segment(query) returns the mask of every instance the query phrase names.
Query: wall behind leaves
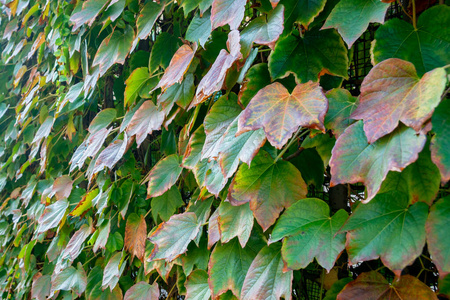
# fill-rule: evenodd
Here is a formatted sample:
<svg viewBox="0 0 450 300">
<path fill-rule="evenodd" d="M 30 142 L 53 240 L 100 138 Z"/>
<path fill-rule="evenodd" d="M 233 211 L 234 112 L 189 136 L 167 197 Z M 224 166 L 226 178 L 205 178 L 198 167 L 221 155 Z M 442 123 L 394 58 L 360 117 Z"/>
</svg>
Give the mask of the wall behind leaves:
<svg viewBox="0 0 450 300">
<path fill-rule="evenodd" d="M 433 299 L 450 297 L 449 253 L 450 191 L 450 108 L 448 74 L 450 66 L 450 6 L 442 1 L 304 0 L 157 0 L 90 0 L 84 1 L 2 0 L 0 20 L 0 291 L 2 299 L 303 299 Z"/>
</svg>

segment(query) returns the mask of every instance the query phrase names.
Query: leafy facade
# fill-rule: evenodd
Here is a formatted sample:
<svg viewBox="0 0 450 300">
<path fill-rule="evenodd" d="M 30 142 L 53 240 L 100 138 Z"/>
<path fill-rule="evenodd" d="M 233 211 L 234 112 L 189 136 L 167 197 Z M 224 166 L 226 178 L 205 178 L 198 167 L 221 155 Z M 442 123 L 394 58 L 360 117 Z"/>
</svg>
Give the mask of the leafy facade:
<svg viewBox="0 0 450 300">
<path fill-rule="evenodd" d="M 115 0 L 85 1 L 7 0 L 0 3 L 0 299 L 180 299 L 290 299 L 307 294 L 307 299 L 401 298 L 436 299 L 437 278 L 441 295 L 448 295 L 448 227 L 450 163 L 449 124 L 449 7 L 446 1 L 411 1 L 408 7 L 403 1 L 339 0 L 191 0 L 175 1 Z M 403 13 L 403 18 L 392 17 L 391 5 Z M 357 70 L 363 51 L 365 67 Z M 324 292 L 313 296 L 313 290 Z"/>
</svg>

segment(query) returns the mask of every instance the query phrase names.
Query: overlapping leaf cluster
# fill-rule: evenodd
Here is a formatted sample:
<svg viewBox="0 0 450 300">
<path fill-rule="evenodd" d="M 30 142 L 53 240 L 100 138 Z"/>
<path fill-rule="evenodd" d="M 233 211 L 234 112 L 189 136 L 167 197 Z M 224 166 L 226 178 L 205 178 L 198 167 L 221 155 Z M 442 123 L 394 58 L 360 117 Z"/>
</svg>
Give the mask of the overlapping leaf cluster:
<svg viewBox="0 0 450 300">
<path fill-rule="evenodd" d="M 0 293 L 2 299 L 151 299 L 184 297 L 188 299 L 290 299 L 304 293 L 298 285 L 305 275 L 301 270 L 318 271 L 320 290 L 327 293 L 326 299 L 341 299 L 397 297 L 404 299 L 436 299 L 436 295 L 427 284 L 408 274 L 406 267 L 426 258 L 440 276 L 440 293 L 450 295 L 449 236 L 447 232 L 450 206 L 447 183 L 450 179 L 450 102 L 447 98 L 450 57 L 450 7 L 443 3 L 421 11 L 413 4 L 403 8 L 405 16 L 384 22 L 390 1 L 356 0 L 205 0 L 199 1 L 89 0 L 85 1 L 1 0 L 0 127 Z M 373 67 L 361 83 L 360 91 L 343 89 L 357 41 L 371 23 L 379 24 L 370 50 Z M 393 283 L 377 272 L 363 273 L 355 280 L 348 278 L 360 274 L 351 266 L 380 258 L 385 273 L 397 276 Z M 331 189 L 344 188 L 344 204 L 336 208 Z M 401 8 L 405 1 L 396 1 Z"/>
</svg>

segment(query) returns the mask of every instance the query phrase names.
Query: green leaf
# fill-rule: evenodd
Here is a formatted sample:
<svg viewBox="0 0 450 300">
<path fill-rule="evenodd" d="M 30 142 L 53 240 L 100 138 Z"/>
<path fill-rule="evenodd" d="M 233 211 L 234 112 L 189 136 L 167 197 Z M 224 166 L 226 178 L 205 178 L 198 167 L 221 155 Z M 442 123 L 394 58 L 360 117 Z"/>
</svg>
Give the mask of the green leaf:
<svg viewBox="0 0 450 300">
<path fill-rule="evenodd" d="M 108 240 L 106 245 L 106 249 L 110 252 L 112 253 L 123 248 L 124 244 L 123 236 L 118 232 L 117 231 L 113 234 L 109 235 Z"/>
<path fill-rule="evenodd" d="M 279 5 L 283 5 L 286 7 L 285 22 L 285 27 L 289 32 L 292 28 L 294 23 L 298 22 L 302 25 L 307 28 L 310 23 L 315 19 L 324 8 L 327 1 L 325 0 L 302 0 L 298 1 L 296 0 L 282 0 Z"/>
<path fill-rule="evenodd" d="M 132 46 L 134 38 L 134 31 L 131 26 L 127 25 L 125 28 L 123 33 L 118 30 L 116 30 L 103 40 L 98 49 L 93 62 L 93 67 L 99 65 L 100 76 L 103 76 L 110 67 L 116 63 L 124 64 L 126 58 Z"/>
<path fill-rule="evenodd" d="M 208 268 L 210 285 L 213 299 L 229 290 L 231 290 L 235 296 L 239 298 L 244 280 L 246 274 L 253 260 L 256 256 L 258 249 L 253 249 L 250 244 L 246 248 L 241 248 L 238 239 L 234 239 L 228 243 L 216 245 L 211 255 Z"/>
<path fill-rule="evenodd" d="M 109 0 L 89 0 L 84 2 L 83 1 L 82 9 L 74 14 L 70 17 L 70 21 L 74 23 L 72 30 L 73 32 L 75 31 L 84 24 L 88 23 L 88 26 L 92 26 L 93 22 L 94 22 L 97 15 L 102 11 L 104 7 L 108 4 Z"/>
<path fill-rule="evenodd" d="M 242 30 L 241 35 L 242 54 L 243 53 L 245 58 L 249 53 L 253 43 L 254 42 L 261 45 L 266 45 L 273 48 L 280 35 L 283 31 L 284 13 L 284 6 L 280 4 L 275 9 L 271 11 L 265 17 L 264 15 L 254 19 Z"/>
<path fill-rule="evenodd" d="M 323 161 L 321 157 L 315 149 L 303 149 L 298 155 L 289 160 L 300 172 L 307 186 L 314 185 L 316 190 L 321 190 L 323 183 L 325 170 Z M 294 149 L 298 148 L 294 145 Z"/>
<path fill-rule="evenodd" d="M 242 110 L 238 104 L 236 95 L 230 92 L 229 96 L 225 95 L 219 98 L 210 109 L 204 120 L 204 128 L 206 135 L 205 142 L 203 146 L 201 159 L 210 158 L 217 158 L 219 154 L 219 151 L 223 142 L 224 135 L 228 127 L 236 118 Z"/>
<path fill-rule="evenodd" d="M 157 219 L 158 214 L 162 221 L 168 221 L 171 216 L 176 212 L 178 208 L 184 205 L 179 189 L 174 186 L 173 185 L 170 189 L 160 196 L 156 197 L 151 200 L 151 207 L 153 219 L 156 223 Z"/>
<path fill-rule="evenodd" d="M 139 95 L 140 90 L 143 88 L 150 79 L 150 75 L 147 67 L 142 67 L 134 70 L 125 82 L 126 86 L 124 95 L 125 99 L 124 105 L 127 106 L 134 104 Z"/>
<path fill-rule="evenodd" d="M 378 63 L 389 58 L 399 58 L 413 63 L 419 75 L 423 74 L 439 67 L 443 67 L 450 64 L 450 58 L 448 54 L 450 50 L 450 30 L 447 25 L 450 21 L 450 7 L 446 5 L 438 5 L 426 10 L 419 16 L 416 29 L 411 24 L 404 20 L 398 18 L 394 18 L 388 21 L 382 26 L 376 30 L 375 35 L 371 50 L 374 63 Z"/>
<path fill-rule="evenodd" d="M 330 161 L 330 171 L 332 175 L 331 182 L 331 186 L 343 183 L 354 183 L 361 182 L 367 187 L 367 198 L 364 202 L 368 202 L 376 195 L 380 188 L 389 171 L 399 171 L 418 159 L 418 154 L 423 148 L 427 138 L 422 134 L 417 135 L 414 130 L 402 125 L 388 135 L 371 144 L 368 143 L 363 127 L 362 121 L 358 121 L 346 129 L 336 142 L 336 144 L 332 151 L 332 157 Z"/>
<path fill-rule="evenodd" d="M 51 295 L 53 295 L 55 291 L 62 290 L 68 291 L 72 291 L 79 296 L 85 291 L 87 283 L 87 279 L 86 274 L 81 263 L 79 261 L 76 269 L 72 266 L 71 266 L 57 274 L 52 280 Z"/>
<path fill-rule="evenodd" d="M 348 216 L 344 210 L 340 210 L 330 218 L 330 207 L 322 200 L 314 198 L 307 198 L 296 202 L 285 211 L 278 221 L 270 237 L 270 242 L 274 242 L 284 238 L 283 242 L 282 253 L 283 259 L 286 263 L 286 267 L 293 270 L 305 268 L 316 258 L 317 262 L 329 272 L 333 267 L 337 259 L 345 247 L 345 233 L 338 233 L 340 229 L 344 224 Z"/>
<path fill-rule="evenodd" d="M 208 275 L 206 271 L 200 270 L 196 270 L 191 273 L 187 280 L 185 284 L 187 292 L 186 295 L 186 299 L 197 300 L 206 300 L 210 299 L 211 293 L 208 283 Z"/>
<path fill-rule="evenodd" d="M 105 249 L 105 247 L 107 243 L 110 232 L 111 223 L 110 220 L 104 220 L 97 230 L 99 232 L 96 240 L 93 247 L 94 254 L 100 248 Z"/>
<path fill-rule="evenodd" d="M 276 82 L 258 91 L 239 118 L 237 135 L 247 131 L 263 128 L 268 140 L 270 144 L 278 149 L 282 148 L 293 134 L 300 126 L 319 129 L 324 131 L 323 122 L 328 105 L 327 100 L 318 83 L 309 82 L 305 84 L 298 84 L 291 93 L 280 83 Z"/>
<path fill-rule="evenodd" d="M 380 193 L 387 192 L 393 190 L 401 191 L 405 194 L 409 195 L 409 199 L 410 203 L 414 203 L 418 201 L 421 201 L 431 205 L 439 192 L 440 180 L 439 170 L 433 162 L 432 163 L 429 149 L 426 144 L 423 150 L 419 155 L 417 161 L 406 167 L 401 173 L 395 172 L 389 172 L 380 189 Z"/>
<path fill-rule="evenodd" d="M 149 69 L 150 73 L 154 73 L 160 66 L 165 69 L 168 67 L 171 60 L 174 55 L 179 47 L 179 39 L 173 35 L 167 32 L 161 32 L 157 37 L 152 49 L 150 56 L 149 65 Z"/>
<path fill-rule="evenodd" d="M 88 131 L 92 134 L 100 130 L 101 129 L 105 128 L 115 119 L 117 114 L 115 109 L 113 108 L 108 108 L 99 112 L 92 121 L 89 126 Z"/>
<path fill-rule="evenodd" d="M 194 268 L 195 265 L 197 269 L 207 270 L 208 266 L 208 262 L 210 258 L 210 252 L 207 247 L 206 239 L 201 239 L 198 248 L 195 243 L 191 243 L 188 248 L 187 253 L 181 257 L 183 270 L 187 277 L 189 276 Z"/>
<path fill-rule="evenodd" d="M 398 192 L 388 192 L 390 193 L 378 194 L 369 204 L 360 204 L 349 218 L 342 230 L 347 232 L 347 240 L 346 249 L 351 263 L 381 258 L 383 264 L 389 268 L 399 276 L 402 269 L 411 264 L 422 252 L 425 242 L 425 224 L 428 212 L 428 206 L 424 203 L 420 202 L 408 207 L 409 200 L 407 196 Z"/>
<path fill-rule="evenodd" d="M 140 12 L 136 21 L 137 33 L 136 37 L 139 39 L 144 40 L 149 36 L 154 25 L 156 21 L 164 9 L 165 5 L 165 0 L 160 3 L 149 1 L 145 5 Z"/>
<path fill-rule="evenodd" d="M 125 293 L 124 300 L 158 300 L 160 295 L 158 283 L 155 282 L 155 283 L 151 285 L 146 282 L 142 281 L 141 281 L 132 286 L 129 290 Z"/>
<path fill-rule="evenodd" d="M 219 155 L 218 159 L 222 173 L 225 178 L 230 178 L 237 170 L 240 161 L 244 162 L 249 165 L 256 154 L 266 141 L 266 137 L 263 128 L 242 133 L 238 136 L 236 136 L 238 129 L 238 121 L 239 117 L 237 117 L 228 127 L 223 136 L 219 150 Z"/>
<path fill-rule="evenodd" d="M 381 274 L 375 271 L 370 271 L 372 272 L 363 273 L 357 277 L 357 279 L 348 283 L 338 295 L 337 300 L 353 299 L 357 298 L 366 299 L 424 299 L 437 300 L 436 294 L 426 285 L 418 279 L 410 275 L 400 276 L 390 284 Z"/>
<path fill-rule="evenodd" d="M 285 299 L 289 299 L 291 295 L 293 275 L 292 271 L 283 272 L 283 261 L 281 257 L 281 244 L 277 243 L 270 246 L 266 246 L 260 250 L 258 254 L 251 264 L 244 281 L 241 293 L 241 300 L 262 299 L 279 299 L 282 297 Z"/>
<path fill-rule="evenodd" d="M 337 296 L 344 287 L 346 285 L 353 280 L 351 279 L 353 278 L 347 277 L 344 278 L 339 280 L 333 283 L 333 284 L 329 290 L 327 290 L 325 297 L 324 296 L 323 300 L 336 300 Z"/>
<path fill-rule="evenodd" d="M 353 97 L 348 90 L 340 88 L 336 88 L 331 90 L 326 93 L 328 99 L 328 103 L 329 107 L 325 118 L 324 124 L 327 129 L 331 129 L 334 135 L 338 137 L 342 134 L 347 127 L 354 123 L 354 120 L 350 117 L 356 108 L 359 102 L 357 97 Z"/>
<path fill-rule="evenodd" d="M 148 134 L 150 134 L 155 130 L 160 130 L 162 124 L 164 120 L 164 112 L 160 111 L 154 104 L 151 100 L 148 100 L 143 103 L 135 113 L 132 118 L 126 129 L 129 136 L 136 135 L 136 142 L 138 146 L 144 141 Z"/>
<path fill-rule="evenodd" d="M 69 202 L 65 199 L 54 202 L 52 205 L 47 206 L 38 221 L 37 233 L 41 233 L 53 228 L 57 226 L 64 217 L 66 213 L 67 208 L 69 207 Z"/>
<path fill-rule="evenodd" d="M 450 220 L 450 197 L 448 196 L 440 199 L 432 206 L 426 224 L 426 233 L 428 249 L 433 259 L 433 263 L 435 264 L 439 271 L 440 276 L 442 277 L 449 273 L 450 273 L 449 250 L 450 239 L 448 233 L 448 223 Z"/>
<path fill-rule="evenodd" d="M 257 221 L 265 231 L 276 221 L 281 211 L 297 201 L 297 200 L 305 198 L 307 191 L 306 185 L 302 179 L 299 171 L 290 163 L 286 161 L 278 161 L 274 163 L 272 158 L 266 151 L 260 151 L 258 155 L 254 158 L 250 167 L 245 164 L 241 165 L 230 186 L 228 196 L 228 200 L 234 205 L 242 205 L 250 201 L 250 207 Z"/>
<path fill-rule="evenodd" d="M 62 253 L 61 256 L 62 259 L 67 258 L 71 259 L 70 260 L 70 261 L 74 261 L 81 253 L 83 249 L 83 244 L 92 232 L 92 228 L 88 225 L 87 224 L 83 224 L 73 235 L 69 241 L 66 247 Z"/>
<path fill-rule="evenodd" d="M 159 161 L 153 168 L 148 175 L 149 183 L 147 193 L 148 191 L 148 197 L 153 197 L 160 196 L 170 189 L 176 182 L 181 173 L 182 169 L 183 169 L 180 165 L 180 160 L 179 155 L 173 154 Z"/>
<path fill-rule="evenodd" d="M 147 235 L 147 225 L 145 219 L 143 215 L 139 216 L 135 213 L 131 213 L 127 218 L 125 230 L 125 238 L 124 240 L 125 250 L 128 250 L 130 253 L 132 258 L 135 256 L 142 261 L 143 261 L 145 249 L 145 242 Z"/>
<path fill-rule="evenodd" d="M 421 78 L 418 78 L 414 65 L 409 62 L 398 59 L 388 59 L 376 65 L 365 78 L 361 86 L 361 92 L 359 104 L 351 116 L 353 119 L 364 119 L 364 130 L 370 144 L 397 128 L 399 121 L 408 126 L 413 128 L 417 133 L 421 130 L 424 124 L 431 116 L 435 108 L 441 100 L 441 96 L 444 91 L 446 83 L 446 73 L 444 69 L 440 68 L 434 70 L 427 73 Z"/>
<path fill-rule="evenodd" d="M 364 32 L 370 23 L 384 23 L 386 11 L 390 4 L 382 1 L 362 0 L 341 0 L 333 9 L 331 13 L 328 17 L 322 29 L 331 28 L 336 28 L 339 32 L 348 46 L 348 48 L 351 48 L 353 44 Z"/>
<path fill-rule="evenodd" d="M 210 17 L 211 15 L 209 11 L 200 16 L 199 12 L 196 14 L 190 23 L 187 29 L 185 38 L 189 41 L 196 42 L 204 48 L 205 48 L 205 44 L 209 37 L 211 33 L 211 24 Z"/>
<path fill-rule="evenodd" d="M 248 241 L 253 227 L 253 222 L 254 220 L 252 212 L 248 204 L 237 206 L 233 206 L 228 202 L 222 201 L 218 209 L 219 213 L 218 220 L 218 226 L 221 233 L 221 243 L 227 243 L 235 237 L 238 237 L 241 247 L 244 248 Z"/>
<path fill-rule="evenodd" d="M 302 142 L 301 146 L 306 149 L 311 148 L 315 148 L 318 153 L 322 159 L 325 168 L 328 166 L 334 146 L 336 141 L 334 137 L 330 137 L 327 133 L 323 134 L 317 134 L 312 137 L 309 134 Z"/>
<path fill-rule="evenodd" d="M 269 57 L 269 71 L 273 80 L 286 77 L 291 73 L 295 75 L 297 82 L 305 83 L 311 80 L 318 81 L 319 77 L 325 73 L 342 77 L 347 78 L 348 61 L 347 50 L 341 38 L 335 30 L 322 30 L 314 29 L 305 33 L 303 38 L 290 35 L 283 37 L 279 39 Z"/>
<path fill-rule="evenodd" d="M 213 30 L 221 26 L 228 24 L 231 30 L 235 30 L 240 26 L 241 22 L 244 17 L 246 0 L 214 0 L 212 4 L 211 19 L 212 28 Z"/>
<path fill-rule="evenodd" d="M 182 162 L 183 167 L 188 169 L 193 170 L 200 161 L 203 147 L 206 137 L 203 125 L 200 125 L 192 135 L 188 143 L 183 159 L 183 164 Z"/>
<path fill-rule="evenodd" d="M 97 173 L 101 171 L 106 167 L 112 169 L 117 162 L 122 158 L 125 153 L 127 146 L 128 142 L 128 138 L 126 134 L 124 134 L 124 140 L 117 139 L 109 145 L 100 153 L 95 162 L 94 168 L 92 172 L 93 174 Z"/>
<path fill-rule="evenodd" d="M 197 235 L 201 226 L 197 220 L 196 214 L 192 212 L 185 212 L 185 213 L 172 216 L 168 221 L 161 224 L 151 235 L 149 239 L 155 246 L 151 255 L 151 260 L 159 260 L 163 259 L 170 263 L 182 254 L 186 252 L 188 245 Z"/>
<path fill-rule="evenodd" d="M 450 130 L 450 118 L 448 113 L 450 110 L 450 100 L 444 99 L 439 105 L 436 109 L 431 119 L 433 130 L 435 134 L 431 140 L 431 155 L 432 161 L 436 164 L 440 171 L 442 177 L 441 181 L 446 182 L 450 180 L 450 155 L 448 149 L 450 149 L 450 141 L 448 138 L 448 133 Z"/>
<path fill-rule="evenodd" d="M 111 257 L 106 265 L 104 270 L 103 272 L 102 289 L 104 290 L 108 288 L 109 286 L 110 291 L 114 291 L 113 290 L 117 284 L 126 264 L 126 263 L 122 261 L 123 256 L 123 252 L 117 252 Z"/>
<path fill-rule="evenodd" d="M 257 93 L 261 89 L 271 83 L 271 79 L 267 63 L 260 63 L 251 67 L 246 75 L 238 96 L 239 101 L 245 108 L 250 101 Z"/>
</svg>

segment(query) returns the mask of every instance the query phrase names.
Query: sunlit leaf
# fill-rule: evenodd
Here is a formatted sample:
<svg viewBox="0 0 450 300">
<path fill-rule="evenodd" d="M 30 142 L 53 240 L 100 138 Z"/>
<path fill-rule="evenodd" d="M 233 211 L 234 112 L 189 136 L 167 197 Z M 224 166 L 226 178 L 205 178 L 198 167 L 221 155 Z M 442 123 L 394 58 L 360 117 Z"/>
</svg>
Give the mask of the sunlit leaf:
<svg viewBox="0 0 450 300">
<path fill-rule="evenodd" d="M 115 119 L 117 114 L 116 110 L 112 108 L 108 108 L 101 111 L 100 111 L 92 121 L 89 126 L 88 131 L 92 134 L 96 132 L 101 129 L 105 128 Z"/>
<path fill-rule="evenodd" d="M 51 276 L 49 275 L 41 275 L 39 272 L 40 276 L 34 279 L 33 278 L 33 282 L 31 292 L 31 297 L 34 299 L 41 300 L 45 300 L 50 295 L 51 283 Z"/>
<path fill-rule="evenodd" d="M 186 299 L 197 300 L 206 300 L 210 299 L 211 293 L 208 283 L 208 275 L 206 271 L 200 270 L 196 270 L 190 274 L 185 284 L 187 292 Z"/>
<path fill-rule="evenodd" d="M 134 38 L 134 31 L 132 27 L 126 26 L 123 33 L 118 30 L 116 30 L 103 40 L 99 47 L 97 52 L 94 58 L 93 66 L 99 66 L 100 76 L 106 73 L 106 72 L 112 65 L 116 63 L 123 64 L 132 46 Z"/>
<path fill-rule="evenodd" d="M 114 289 L 117 284 L 126 264 L 125 262 L 122 262 L 123 253 L 121 252 L 117 252 L 111 257 L 105 267 L 104 271 L 103 272 L 102 289 L 103 291 L 109 287 L 110 292 Z"/>
<path fill-rule="evenodd" d="M 164 120 L 164 113 L 158 110 L 158 109 L 151 100 L 148 100 L 143 103 L 135 113 L 132 118 L 126 129 L 129 136 L 136 135 L 136 142 L 138 146 L 144 141 L 148 134 L 150 134 L 155 130 L 160 130 L 162 123 Z"/>
<path fill-rule="evenodd" d="M 210 12 L 208 11 L 201 16 L 197 13 L 192 20 L 189 25 L 186 32 L 186 40 L 193 42 L 196 42 L 204 48 L 205 44 L 211 33 L 211 29 Z"/>
<path fill-rule="evenodd" d="M 362 0 L 341 0 L 334 8 L 324 24 L 323 28 L 336 28 L 339 32 L 350 49 L 353 44 L 363 33 L 371 22 L 384 23 L 385 15 L 388 8 L 389 4 L 382 1 Z"/>
<path fill-rule="evenodd" d="M 196 91 L 196 95 L 194 100 L 190 107 L 193 107 L 201 103 L 215 92 L 219 91 L 223 86 L 227 72 L 236 60 L 242 57 L 240 50 L 241 48 L 239 41 L 240 37 L 239 31 L 233 29 L 228 35 L 227 45 L 228 53 L 226 49 L 221 49 L 216 59 L 207 73 L 202 79 L 199 84 Z M 242 0 L 231 0 L 237 2 Z"/>
<path fill-rule="evenodd" d="M 69 241 L 61 256 L 63 258 L 70 258 L 71 261 L 75 260 L 80 254 L 83 249 L 82 246 L 85 241 L 91 233 L 92 232 L 92 228 L 88 225 L 87 224 L 83 224 L 74 234 Z"/>
<path fill-rule="evenodd" d="M 336 144 L 332 151 L 332 156 L 330 163 L 332 177 L 331 184 L 336 185 L 342 183 L 352 183 L 361 182 L 365 184 L 367 189 L 367 197 L 365 202 L 370 201 L 376 194 L 389 171 L 399 171 L 418 159 L 418 154 L 424 146 L 427 138 L 421 134 L 418 136 L 414 130 L 403 125 L 399 127 L 392 133 L 371 144 L 368 143 L 363 127 L 362 121 L 358 121 L 346 129 L 336 142 Z"/>
<path fill-rule="evenodd" d="M 364 130 L 368 139 L 369 143 L 373 143 L 381 137 L 393 131 L 398 125 L 399 121 L 419 132 L 423 125 L 431 116 L 435 108 L 439 103 L 446 84 L 446 72 L 441 68 L 428 72 L 420 79 L 417 75 L 414 65 L 409 62 L 398 59 L 388 59 L 376 65 L 365 78 L 361 86 L 361 94 L 358 106 L 351 116 L 351 118 L 364 120 Z"/>
<path fill-rule="evenodd" d="M 262 45 L 267 45 L 272 48 L 274 46 L 280 35 L 283 31 L 284 13 L 285 10 L 283 5 L 278 5 L 275 9 L 269 12 L 267 16 L 263 16 L 256 18 L 250 22 L 246 28 L 241 32 L 241 40 L 244 56 L 249 52 L 253 42 Z"/>
<path fill-rule="evenodd" d="M 201 159 L 208 158 L 217 158 L 221 147 L 223 143 L 224 134 L 230 124 L 232 123 L 242 110 L 237 102 L 237 98 L 235 94 L 230 94 L 227 96 L 223 96 L 218 99 L 211 108 L 204 120 L 204 126 L 206 137 L 205 142 L 203 146 Z"/>
<path fill-rule="evenodd" d="M 233 206 L 228 202 L 221 202 L 221 203 L 218 209 L 219 213 L 218 220 L 219 229 L 221 233 L 221 243 L 227 243 L 235 237 L 238 237 L 241 247 L 245 247 L 250 236 L 253 226 L 253 215 L 248 204 L 237 206 Z"/>
<path fill-rule="evenodd" d="M 166 69 L 163 76 L 159 82 L 155 89 L 160 87 L 163 92 L 169 87 L 176 83 L 180 83 L 182 80 L 184 75 L 188 69 L 194 57 L 195 53 L 197 49 L 197 45 L 195 42 L 192 47 L 185 44 L 180 47 L 175 53 L 171 60 L 169 65 Z"/>
<path fill-rule="evenodd" d="M 181 173 L 182 170 L 180 158 L 175 154 L 173 154 L 161 160 L 156 164 L 148 175 L 149 183 L 147 191 L 149 197 L 153 197 L 160 196 L 170 189 L 176 182 Z"/>
<path fill-rule="evenodd" d="M 166 261 L 171 262 L 172 261 L 182 254 L 186 252 L 188 245 L 197 235 L 200 229 L 201 224 L 198 223 L 196 214 L 192 212 L 185 212 L 185 213 L 172 216 L 168 221 L 161 224 L 156 231 L 153 232 L 150 237 L 150 241 L 156 245 L 152 252 L 151 256 L 151 260 L 165 259 Z"/>
<path fill-rule="evenodd" d="M 38 225 L 37 232 L 39 233 L 44 232 L 57 226 L 62 219 L 65 215 L 66 211 L 69 206 L 69 202 L 65 199 L 54 202 L 52 205 L 47 206 L 38 221 Z"/>
<path fill-rule="evenodd" d="M 59 290 L 72 291 L 79 296 L 85 291 L 87 283 L 87 277 L 84 269 L 81 263 L 79 262 L 76 269 L 72 266 L 71 266 L 57 274 L 52 279 L 51 294 Z"/>
<path fill-rule="evenodd" d="M 151 32 L 156 21 L 162 12 L 165 6 L 165 1 L 162 1 L 162 3 L 152 2 L 154 1 L 148 1 L 144 6 L 140 12 L 136 22 L 137 32 L 136 37 L 142 40 L 144 40 L 148 37 Z"/>
<path fill-rule="evenodd" d="M 92 26 L 93 22 L 94 22 L 96 17 L 107 4 L 108 4 L 109 0 L 99 0 L 101 1 L 93 0 L 88 0 L 83 3 L 81 10 L 74 14 L 70 17 L 70 21 L 74 23 L 72 30 L 75 31 L 84 24 L 88 23 L 88 26 Z"/>
<path fill-rule="evenodd" d="M 238 28 L 241 22 L 244 17 L 245 6 L 246 2 L 245 0 L 214 0 L 212 4 L 211 18 L 212 28 L 213 30 L 218 27 L 228 24 L 231 30 L 234 30 Z"/>
<path fill-rule="evenodd" d="M 52 189 L 51 195 L 55 195 L 56 199 L 59 200 L 68 198 L 70 196 L 72 189 L 73 182 L 70 176 L 66 175 L 62 175 L 64 176 L 59 177 L 54 181 Z"/>
<path fill-rule="evenodd" d="M 321 87 L 316 83 L 311 82 L 297 85 L 291 93 L 280 83 L 276 82 L 262 89 L 255 95 L 239 118 L 238 127 L 238 134 L 251 130 L 263 128 L 269 142 L 275 147 L 279 149 L 286 143 L 299 126 L 319 129 L 324 131 L 323 121 L 328 107 L 327 99 L 323 93 Z"/>
</svg>

